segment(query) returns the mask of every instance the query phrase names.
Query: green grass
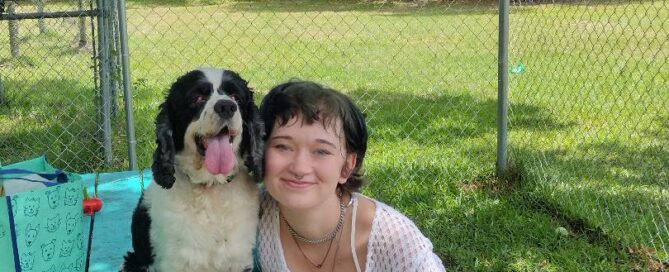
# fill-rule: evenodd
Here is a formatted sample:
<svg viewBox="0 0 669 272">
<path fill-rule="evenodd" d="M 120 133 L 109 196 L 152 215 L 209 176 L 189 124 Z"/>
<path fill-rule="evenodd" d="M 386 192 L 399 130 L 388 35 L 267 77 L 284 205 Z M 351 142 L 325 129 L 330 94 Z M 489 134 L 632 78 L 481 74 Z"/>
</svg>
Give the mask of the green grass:
<svg viewBox="0 0 669 272">
<path fill-rule="evenodd" d="M 224 66 L 238 71 L 254 85 L 258 102 L 273 85 L 293 77 L 316 80 L 352 95 L 368 115 L 371 133 L 366 169 L 370 182 L 364 192 L 398 208 L 415 221 L 433 243 L 437 254 L 455 271 L 657 271 L 661 261 L 668 261 L 669 233 L 666 226 L 668 195 L 669 124 L 667 83 L 669 72 L 666 43 L 669 8 L 661 1 L 636 2 L 632 4 L 572 5 L 535 5 L 512 9 L 511 63 L 525 63 L 526 73 L 511 75 L 511 140 L 514 176 L 508 182 L 495 179 L 497 88 L 497 17 L 494 4 L 437 4 L 303 1 L 295 2 L 255 1 L 130 1 L 128 13 L 136 127 L 140 166 L 149 167 L 153 148 L 153 119 L 168 87 L 177 76 L 197 66 Z M 49 34 L 35 34 L 36 22 L 22 21 L 22 58 L 10 59 L 7 36 L 0 34 L 0 72 L 10 104 L 0 107 L 0 160 L 4 163 L 46 152 L 54 164 L 75 171 L 123 170 L 127 165 L 123 112 L 113 119 L 113 164 L 104 164 L 90 57 L 90 52 L 71 49 L 76 26 L 67 21 L 51 21 Z"/>
<path fill-rule="evenodd" d="M 669 213 L 669 182 L 668 115 L 669 95 L 665 90 L 668 82 L 669 66 L 665 57 L 669 51 L 661 43 L 669 38 L 669 32 L 658 27 L 666 24 L 669 8 L 661 0 L 604 6 L 596 8 L 570 5 L 523 10 L 523 16 L 516 17 L 514 33 L 518 34 L 511 44 L 517 44 L 511 58 L 528 66 L 527 72 L 516 76 L 512 82 L 513 101 L 544 107 L 546 117 L 560 122 L 559 126 L 540 120 L 532 120 L 543 129 L 533 130 L 515 127 L 516 159 L 525 166 L 527 179 L 532 183 L 529 189 L 551 202 L 559 204 L 561 210 L 574 217 L 587 219 L 590 224 L 622 245 L 647 251 L 660 260 L 669 260 L 667 245 L 669 238 L 665 216 Z M 527 117 L 524 112 L 513 109 L 512 128 L 514 119 L 524 122 Z M 542 47 L 522 46 L 539 41 Z"/>
</svg>

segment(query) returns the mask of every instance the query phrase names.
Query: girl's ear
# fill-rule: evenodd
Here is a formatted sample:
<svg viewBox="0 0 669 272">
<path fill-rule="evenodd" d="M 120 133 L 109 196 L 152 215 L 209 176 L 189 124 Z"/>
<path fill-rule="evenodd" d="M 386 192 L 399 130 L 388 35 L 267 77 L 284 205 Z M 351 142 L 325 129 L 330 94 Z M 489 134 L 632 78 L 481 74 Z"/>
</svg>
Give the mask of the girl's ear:
<svg viewBox="0 0 669 272">
<path fill-rule="evenodd" d="M 341 172 L 340 179 L 339 183 L 342 184 L 346 183 L 348 179 L 352 174 L 357 161 L 357 153 L 349 153 L 346 158 L 345 164 Z"/>
</svg>

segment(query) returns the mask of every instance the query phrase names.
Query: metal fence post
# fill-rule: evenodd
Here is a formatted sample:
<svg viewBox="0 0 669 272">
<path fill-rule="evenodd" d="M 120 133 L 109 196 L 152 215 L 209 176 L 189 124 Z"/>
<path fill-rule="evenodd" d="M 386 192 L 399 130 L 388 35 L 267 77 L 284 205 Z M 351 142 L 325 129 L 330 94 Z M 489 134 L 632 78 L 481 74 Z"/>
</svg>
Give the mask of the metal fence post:
<svg viewBox="0 0 669 272">
<path fill-rule="evenodd" d="M 103 131 L 103 142 L 106 164 L 111 164 L 113 158 L 112 149 L 111 107 L 110 97 L 111 93 L 110 89 L 109 64 L 109 54 L 108 32 L 105 26 L 108 11 L 103 0 L 99 0 L 97 1 L 99 13 L 97 18 L 98 38 L 99 42 L 98 53 L 100 69 L 99 68 L 100 78 L 101 100 L 101 119 Z"/>
<path fill-rule="evenodd" d="M 119 89 L 118 82 L 119 78 L 118 49 L 119 49 L 116 36 L 116 25 L 115 23 L 116 1 L 107 1 L 108 5 L 105 7 L 108 12 L 105 18 L 105 23 L 108 45 L 108 53 L 109 51 L 108 59 L 110 87 L 110 108 L 111 112 L 110 116 L 113 118 L 117 117 L 119 113 L 118 94 Z"/>
<path fill-rule="evenodd" d="M 499 0 L 499 44 L 498 67 L 498 106 L 497 121 L 498 125 L 497 138 L 497 156 L 496 171 L 497 177 L 504 177 L 507 172 L 507 159 L 508 152 L 507 148 L 508 142 L 508 82 L 508 54 L 509 32 L 509 12 L 510 0 Z"/>
<path fill-rule="evenodd" d="M 120 36 L 119 40 L 121 49 L 120 53 L 121 57 L 124 98 L 125 100 L 127 136 L 128 146 L 129 166 L 130 170 L 137 170 L 138 166 L 137 160 L 136 147 L 137 141 L 135 137 L 134 110 L 132 95 L 131 81 L 129 63 L 128 35 L 127 31 L 126 10 L 126 5 L 125 0 L 119 0 L 117 7 L 118 11 L 118 27 Z"/>
</svg>

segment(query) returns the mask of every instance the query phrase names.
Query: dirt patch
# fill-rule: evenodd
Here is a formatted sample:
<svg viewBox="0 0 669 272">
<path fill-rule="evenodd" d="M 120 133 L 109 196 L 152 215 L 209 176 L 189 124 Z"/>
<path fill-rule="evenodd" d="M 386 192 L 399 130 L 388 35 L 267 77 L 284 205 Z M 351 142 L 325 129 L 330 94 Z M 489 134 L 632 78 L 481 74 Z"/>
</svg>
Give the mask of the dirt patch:
<svg viewBox="0 0 669 272">
<path fill-rule="evenodd" d="M 658 272 L 664 272 L 669 271 L 669 260 L 662 261 L 658 259 L 656 249 L 642 245 L 639 245 L 628 248 L 628 252 L 632 258 L 637 264 L 633 271 L 643 271 L 647 268 L 649 271 Z"/>
</svg>

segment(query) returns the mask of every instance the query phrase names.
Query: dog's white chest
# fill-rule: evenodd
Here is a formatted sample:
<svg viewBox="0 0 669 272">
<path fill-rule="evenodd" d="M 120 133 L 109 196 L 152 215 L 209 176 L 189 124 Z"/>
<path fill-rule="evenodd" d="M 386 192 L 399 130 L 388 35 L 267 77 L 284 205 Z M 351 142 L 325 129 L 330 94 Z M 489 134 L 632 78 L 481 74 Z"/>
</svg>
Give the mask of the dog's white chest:
<svg viewBox="0 0 669 272">
<path fill-rule="evenodd" d="M 181 187 L 175 183 L 175 187 L 167 191 L 156 186 L 147 189 L 145 196 L 150 204 L 149 211 L 152 222 L 150 233 L 152 244 L 156 253 L 155 267 L 162 271 L 240 271 L 252 263 L 252 248 L 255 242 L 256 229 L 258 218 L 258 191 L 255 184 L 246 184 L 247 180 L 237 180 L 228 184 L 215 186 L 207 189 L 192 187 L 188 185 Z"/>
</svg>

